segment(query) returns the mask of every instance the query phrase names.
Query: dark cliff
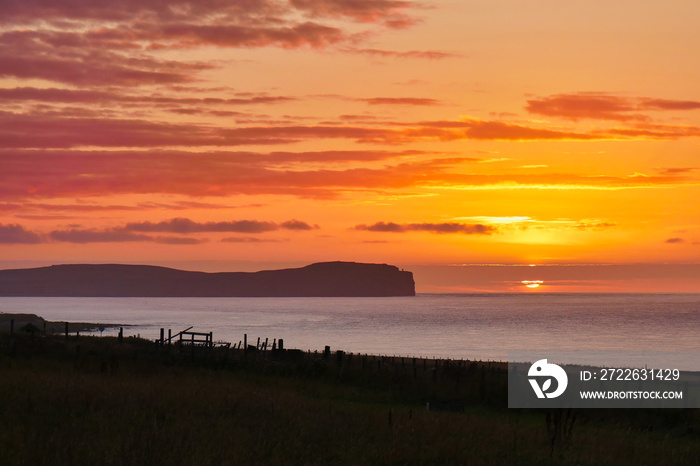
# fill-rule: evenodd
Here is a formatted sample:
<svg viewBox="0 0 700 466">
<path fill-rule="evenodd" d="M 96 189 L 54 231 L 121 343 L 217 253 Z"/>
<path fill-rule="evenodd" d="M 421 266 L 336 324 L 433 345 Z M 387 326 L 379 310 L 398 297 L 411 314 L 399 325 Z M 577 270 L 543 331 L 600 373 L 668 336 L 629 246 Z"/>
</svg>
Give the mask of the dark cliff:
<svg viewBox="0 0 700 466">
<path fill-rule="evenodd" d="M 349 262 L 328 262 L 314 264 L 301 268 L 252 272 L 210 273 L 185 271 L 161 267 L 136 265 L 92 264 L 59 265 L 47 267 L 27 269 L 0 270 L 0 296 L 89 297 L 271 297 L 412 296 L 416 294 L 412 273 L 384 264 L 369 264 Z"/>
</svg>

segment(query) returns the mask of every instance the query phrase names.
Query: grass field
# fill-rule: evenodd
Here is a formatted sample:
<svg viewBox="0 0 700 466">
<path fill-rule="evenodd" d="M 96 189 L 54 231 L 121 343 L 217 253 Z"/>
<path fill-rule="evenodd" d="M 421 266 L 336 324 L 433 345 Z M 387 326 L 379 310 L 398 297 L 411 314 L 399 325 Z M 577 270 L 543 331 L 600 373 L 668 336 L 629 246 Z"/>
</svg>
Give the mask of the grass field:
<svg viewBox="0 0 700 466">
<path fill-rule="evenodd" d="M 546 418 L 556 419 L 560 412 L 509 410 L 506 406 L 505 371 L 496 365 L 463 362 L 387 358 L 333 353 L 330 357 L 298 352 L 245 352 L 241 350 L 157 348 L 153 342 L 128 337 L 121 345 L 115 338 L 10 335 L 0 335 L 0 465 L 106 465 L 351 464 L 695 464 L 700 456 L 700 421 L 697 410 L 582 410 L 564 415 L 575 416 L 575 422 L 547 428 Z M 563 428 L 565 434 L 552 443 L 553 427 Z M 427 411 L 427 401 L 447 411 Z"/>
</svg>

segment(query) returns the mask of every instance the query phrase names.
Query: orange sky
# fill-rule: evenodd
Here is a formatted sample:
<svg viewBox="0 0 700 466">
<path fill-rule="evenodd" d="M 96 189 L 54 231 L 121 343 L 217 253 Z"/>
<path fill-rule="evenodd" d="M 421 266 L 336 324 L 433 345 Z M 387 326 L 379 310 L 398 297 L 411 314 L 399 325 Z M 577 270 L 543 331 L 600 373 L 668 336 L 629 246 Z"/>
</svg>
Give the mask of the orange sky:
<svg viewBox="0 0 700 466">
<path fill-rule="evenodd" d="M 697 60 L 699 3 L 688 1 L 538 1 L 248 0 L 64 2 L 29 0 L 2 7 L 0 32 L 0 267 L 75 262 L 112 262 L 166 264 L 205 270 L 257 269 L 330 260 L 385 262 L 416 269 L 418 291 L 699 291 L 700 225 L 698 203 L 700 191 L 700 71 Z M 526 288 L 522 281 L 543 279 L 526 274 L 482 283 L 460 271 L 461 264 L 611 265 L 632 264 L 655 272 L 640 279 L 623 267 L 602 282 L 587 274 L 549 275 L 540 288 Z M 686 277 L 651 264 L 691 264 Z"/>
</svg>

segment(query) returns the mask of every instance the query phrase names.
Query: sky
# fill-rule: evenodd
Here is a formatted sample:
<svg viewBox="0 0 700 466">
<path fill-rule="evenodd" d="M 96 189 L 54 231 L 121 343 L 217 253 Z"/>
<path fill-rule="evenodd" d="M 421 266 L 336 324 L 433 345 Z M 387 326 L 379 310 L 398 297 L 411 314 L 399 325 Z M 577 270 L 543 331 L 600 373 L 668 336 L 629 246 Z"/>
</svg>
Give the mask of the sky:
<svg viewBox="0 0 700 466">
<path fill-rule="evenodd" d="M 700 5 L 697 1 L 507 0 L 414 1 L 390 0 L 200 0 L 193 2 L 154 0 L 0 0 L 0 264 L 0 268 L 70 263 L 140 263 L 209 271 L 257 270 L 337 260 L 393 264 L 414 271 L 420 292 L 524 291 L 700 292 L 700 86 L 698 54 Z"/>
</svg>

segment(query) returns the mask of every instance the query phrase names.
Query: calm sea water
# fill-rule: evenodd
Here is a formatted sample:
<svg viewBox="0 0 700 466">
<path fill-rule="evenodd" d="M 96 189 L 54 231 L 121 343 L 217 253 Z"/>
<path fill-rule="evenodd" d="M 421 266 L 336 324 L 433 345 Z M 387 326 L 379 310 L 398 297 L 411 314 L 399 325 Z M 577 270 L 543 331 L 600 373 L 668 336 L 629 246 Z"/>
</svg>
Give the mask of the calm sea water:
<svg viewBox="0 0 700 466">
<path fill-rule="evenodd" d="M 133 325 L 125 329 L 125 334 L 156 339 L 161 327 L 177 332 L 191 326 L 197 331 L 214 333 L 214 339 L 237 344 L 247 332 L 249 344 L 260 338 L 284 338 L 286 348 L 321 350 L 326 346 L 357 353 L 492 360 L 506 360 L 510 351 L 550 350 L 565 351 L 673 351 L 700 352 L 700 294 L 495 294 L 479 295 L 457 294 L 422 294 L 414 297 L 376 298 L 0 298 L 0 312 L 35 313 L 49 320 L 117 323 Z M 700 370 L 700 361 L 689 353 L 681 368 Z M 115 333 L 106 329 L 105 335 Z"/>
</svg>

